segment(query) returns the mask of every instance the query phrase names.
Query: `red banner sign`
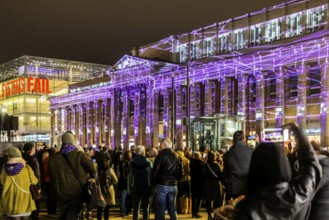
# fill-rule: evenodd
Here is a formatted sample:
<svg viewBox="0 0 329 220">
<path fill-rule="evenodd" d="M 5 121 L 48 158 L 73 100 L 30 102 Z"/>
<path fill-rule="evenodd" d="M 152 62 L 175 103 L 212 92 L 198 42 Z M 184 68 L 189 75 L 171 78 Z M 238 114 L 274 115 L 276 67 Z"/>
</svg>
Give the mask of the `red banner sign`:
<svg viewBox="0 0 329 220">
<path fill-rule="evenodd" d="M 49 83 L 49 79 L 46 78 L 30 77 L 27 78 L 21 77 L 1 84 L 1 98 L 7 98 L 16 95 L 23 94 L 24 92 L 28 93 L 37 94 L 49 94 L 51 93 Z"/>
</svg>

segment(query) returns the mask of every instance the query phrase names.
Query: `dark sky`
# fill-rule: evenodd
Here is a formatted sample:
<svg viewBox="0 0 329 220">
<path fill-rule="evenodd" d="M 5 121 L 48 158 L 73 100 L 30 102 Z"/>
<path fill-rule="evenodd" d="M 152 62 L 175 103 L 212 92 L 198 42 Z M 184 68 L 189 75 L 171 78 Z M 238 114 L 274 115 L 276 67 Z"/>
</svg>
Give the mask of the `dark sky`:
<svg viewBox="0 0 329 220">
<path fill-rule="evenodd" d="M 235 17 L 284 2 L 284 0 L 0 0 L 0 64 L 23 55 L 29 55 L 72 60 L 105 64 L 113 64 L 125 54 L 129 54 L 133 46 L 139 46 L 154 42 L 174 34 L 180 34 L 230 18 Z"/>
</svg>

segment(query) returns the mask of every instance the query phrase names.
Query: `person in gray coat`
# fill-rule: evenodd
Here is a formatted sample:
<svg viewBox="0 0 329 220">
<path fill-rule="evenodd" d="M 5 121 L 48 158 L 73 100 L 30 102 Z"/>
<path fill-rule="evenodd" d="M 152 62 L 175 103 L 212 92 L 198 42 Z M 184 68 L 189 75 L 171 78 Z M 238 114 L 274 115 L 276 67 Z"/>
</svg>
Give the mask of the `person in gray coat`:
<svg viewBox="0 0 329 220">
<path fill-rule="evenodd" d="M 233 146 L 223 156 L 224 167 L 223 174 L 223 179 L 226 192 L 226 199 L 228 200 L 231 198 L 235 199 L 240 195 L 245 195 L 247 192 L 247 180 L 250 162 L 252 153 L 253 153 L 253 149 L 248 147 L 245 142 L 245 136 L 243 131 L 236 131 L 233 135 Z"/>
</svg>

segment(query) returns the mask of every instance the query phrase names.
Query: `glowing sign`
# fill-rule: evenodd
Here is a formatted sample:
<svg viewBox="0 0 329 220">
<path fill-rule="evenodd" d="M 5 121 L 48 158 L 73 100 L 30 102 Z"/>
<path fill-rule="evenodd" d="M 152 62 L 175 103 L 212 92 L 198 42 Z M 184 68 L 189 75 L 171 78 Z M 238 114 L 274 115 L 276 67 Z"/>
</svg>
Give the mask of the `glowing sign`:
<svg viewBox="0 0 329 220">
<path fill-rule="evenodd" d="M 49 86 L 49 79 L 43 78 L 33 77 L 23 78 L 25 77 L 21 77 L 16 79 L 5 82 L 1 84 L 0 83 L 1 93 L 1 98 L 7 98 L 16 95 L 23 94 L 24 92 L 36 94 L 50 94 L 51 92 Z"/>
</svg>

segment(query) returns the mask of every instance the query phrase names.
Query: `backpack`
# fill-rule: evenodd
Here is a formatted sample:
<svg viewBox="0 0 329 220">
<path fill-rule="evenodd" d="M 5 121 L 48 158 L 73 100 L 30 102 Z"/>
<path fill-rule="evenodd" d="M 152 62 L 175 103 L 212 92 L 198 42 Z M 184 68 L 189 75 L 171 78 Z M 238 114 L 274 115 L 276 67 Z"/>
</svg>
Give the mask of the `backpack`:
<svg viewBox="0 0 329 220">
<path fill-rule="evenodd" d="M 99 172 L 98 177 L 99 182 L 101 189 L 102 194 L 106 194 L 109 193 L 110 179 L 110 178 L 107 174 L 107 170 L 103 170 Z"/>
</svg>

